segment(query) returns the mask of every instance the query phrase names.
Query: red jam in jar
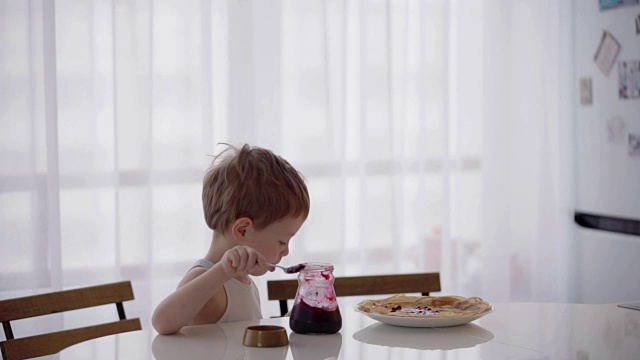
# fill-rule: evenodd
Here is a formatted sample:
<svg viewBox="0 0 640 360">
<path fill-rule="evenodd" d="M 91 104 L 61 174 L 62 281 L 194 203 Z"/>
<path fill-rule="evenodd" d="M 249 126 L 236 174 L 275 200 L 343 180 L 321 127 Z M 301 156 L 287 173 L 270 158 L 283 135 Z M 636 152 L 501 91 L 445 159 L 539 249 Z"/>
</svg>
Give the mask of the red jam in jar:
<svg viewBox="0 0 640 360">
<path fill-rule="evenodd" d="M 296 333 L 303 334 L 332 334 L 338 332 L 342 326 L 342 320 L 339 308 L 336 299 L 334 287 L 333 265 L 325 263 L 307 263 L 298 276 L 299 285 L 290 318 L 290 329 Z"/>
</svg>

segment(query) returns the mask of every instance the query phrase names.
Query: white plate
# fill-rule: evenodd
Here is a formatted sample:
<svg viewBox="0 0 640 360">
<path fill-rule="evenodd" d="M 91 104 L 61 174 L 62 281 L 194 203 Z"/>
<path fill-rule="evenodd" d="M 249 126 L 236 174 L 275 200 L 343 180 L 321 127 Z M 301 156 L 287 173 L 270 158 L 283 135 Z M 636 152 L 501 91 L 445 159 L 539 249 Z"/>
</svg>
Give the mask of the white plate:
<svg viewBox="0 0 640 360">
<path fill-rule="evenodd" d="M 444 317 L 439 318 L 435 317 L 431 318 L 427 317 L 404 317 L 384 315 L 375 313 L 370 313 L 360 310 L 357 306 L 354 306 L 354 310 L 367 316 L 370 318 L 386 324 L 407 327 L 445 327 L 461 325 L 468 323 L 486 315 L 494 311 L 493 305 L 488 312 L 481 314 L 474 314 L 458 316 Z"/>
</svg>

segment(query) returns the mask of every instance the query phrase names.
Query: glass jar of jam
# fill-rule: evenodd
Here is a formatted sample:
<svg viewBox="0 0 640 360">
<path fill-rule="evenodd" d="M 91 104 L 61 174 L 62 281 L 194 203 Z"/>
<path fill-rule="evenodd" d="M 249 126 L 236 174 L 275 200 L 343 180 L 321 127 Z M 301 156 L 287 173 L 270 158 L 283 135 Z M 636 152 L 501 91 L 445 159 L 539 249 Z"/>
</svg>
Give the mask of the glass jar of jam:
<svg viewBox="0 0 640 360">
<path fill-rule="evenodd" d="M 298 276 L 298 289 L 290 317 L 290 329 L 296 333 L 303 334 L 332 334 L 338 332 L 342 326 L 342 320 L 339 308 L 336 299 L 334 287 L 333 265 L 326 263 L 306 263 L 304 268 L 300 272 Z"/>
</svg>

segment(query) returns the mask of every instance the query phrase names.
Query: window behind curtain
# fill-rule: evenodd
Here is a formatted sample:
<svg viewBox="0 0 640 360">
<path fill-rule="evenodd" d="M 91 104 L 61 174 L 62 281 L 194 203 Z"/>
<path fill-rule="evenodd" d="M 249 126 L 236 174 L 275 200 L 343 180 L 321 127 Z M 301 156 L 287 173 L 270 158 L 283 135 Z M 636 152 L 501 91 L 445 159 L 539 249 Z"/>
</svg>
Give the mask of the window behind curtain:
<svg viewBox="0 0 640 360">
<path fill-rule="evenodd" d="M 0 79 L 3 91 L 0 100 L 0 202 L 3 260 L 0 264 L 0 291 L 4 297 L 48 289 L 59 283 L 63 288 L 127 279 L 133 280 L 136 299 L 130 310 L 147 321 L 154 306 L 173 289 L 192 262 L 206 253 L 212 235 L 203 220 L 200 196 L 202 175 L 222 142 L 265 146 L 286 158 L 305 175 L 313 203 L 309 219 L 293 241 L 287 262 L 324 261 L 335 263 L 337 276 L 395 272 L 442 271 L 444 290 L 463 294 L 477 291 L 477 268 L 480 262 L 482 114 L 480 92 L 482 18 L 474 16 L 475 4 L 465 4 L 465 12 L 449 1 L 319 1 L 211 2 L 195 0 L 101 1 L 59 0 L 49 13 L 39 2 L 0 1 Z M 43 17 L 55 16 L 56 78 L 45 77 L 42 65 L 54 55 L 44 51 Z M 44 88 L 54 85 L 58 109 L 55 126 L 45 123 Z M 257 279 L 262 291 L 265 317 L 277 313 L 277 304 L 267 304 L 265 280 L 283 276 L 277 272 Z M 52 243 L 50 221 L 59 221 L 58 245 Z M 51 191 L 57 191 L 59 202 L 50 212 Z"/>
</svg>

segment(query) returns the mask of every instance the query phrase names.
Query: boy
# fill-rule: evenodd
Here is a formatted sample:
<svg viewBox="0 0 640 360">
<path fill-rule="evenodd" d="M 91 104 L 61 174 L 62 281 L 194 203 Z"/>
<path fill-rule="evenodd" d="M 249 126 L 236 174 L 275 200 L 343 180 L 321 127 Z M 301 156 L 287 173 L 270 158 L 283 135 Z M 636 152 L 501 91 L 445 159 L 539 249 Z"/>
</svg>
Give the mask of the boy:
<svg viewBox="0 0 640 360">
<path fill-rule="evenodd" d="M 213 238 L 207 254 L 186 273 L 175 291 L 162 301 L 155 310 L 152 319 L 153 327 L 161 334 L 172 334 L 178 332 L 183 326 L 245 320 L 262 318 L 258 290 L 248 275 L 259 276 L 276 269 L 266 264 L 271 263 L 277 264 L 287 255 L 289 242 L 308 217 L 310 202 L 307 188 L 301 176 L 287 161 L 268 150 L 245 145 L 240 149 L 230 146 L 214 159 L 212 168 L 205 175 L 203 183 L 203 201 L 204 213 L 207 224 L 213 231 Z"/>
</svg>

